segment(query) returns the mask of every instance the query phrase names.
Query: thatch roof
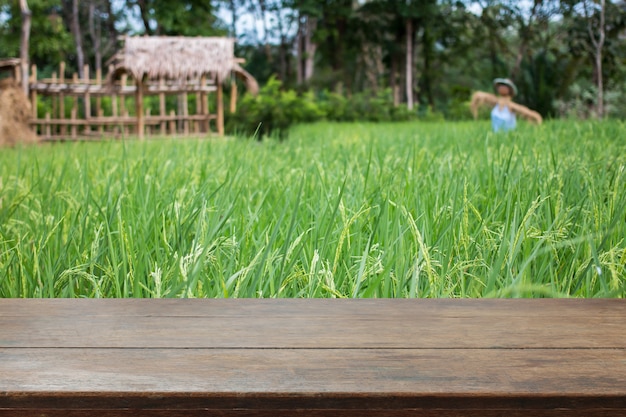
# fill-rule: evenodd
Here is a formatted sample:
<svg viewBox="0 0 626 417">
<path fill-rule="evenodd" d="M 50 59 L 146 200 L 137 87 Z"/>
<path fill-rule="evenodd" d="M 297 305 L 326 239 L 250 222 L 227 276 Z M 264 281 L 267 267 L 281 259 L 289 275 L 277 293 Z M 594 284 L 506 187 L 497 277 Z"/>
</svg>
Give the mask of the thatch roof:
<svg viewBox="0 0 626 417">
<path fill-rule="evenodd" d="M 226 80 L 231 71 L 235 71 L 239 76 L 245 79 L 249 91 L 255 94 L 258 89 L 257 81 L 239 66 L 234 55 L 234 39 L 219 37 L 125 37 L 123 49 L 114 56 L 111 61 L 114 66 L 114 78 L 123 73 L 127 73 L 138 79 L 148 78 L 155 79 L 162 77 L 168 79 L 180 79 L 197 78 L 204 74 L 216 74 L 219 81 Z"/>
</svg>

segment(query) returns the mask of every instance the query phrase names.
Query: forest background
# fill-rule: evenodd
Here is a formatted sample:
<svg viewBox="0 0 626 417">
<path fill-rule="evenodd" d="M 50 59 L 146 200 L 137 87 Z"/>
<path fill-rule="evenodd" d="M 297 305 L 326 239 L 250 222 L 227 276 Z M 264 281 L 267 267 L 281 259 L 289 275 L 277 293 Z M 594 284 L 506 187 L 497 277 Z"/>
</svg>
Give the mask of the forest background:
<svg viewBox="0 0 626 417">
<path fill-rule="evenodd" d="M 37 65 L 41 76 L 48 76 L 57 70 L 59 61 L 67 61 L 68 70 L 81 74 L 84 63 L 95 69 L 102 68 L 120 45 L 122 35 L 230 36 L 237 39 L 236 55 L 246 59 L 245 68 L 264 85 L 261 101 L 250 98 L 242 103 L 247 118 L 256 112 L 279 112 L 290 106 L 292 112 L 280 115 L 286 122 L 314 120 L 322 115 L 329 120 L 353 120 L 358 118 L 390 120 L 416 117 L 457 120 L 471 117 L 466 105 L 473 90 L 491 90 L 491 79 L 498 77 L 510 77 L 521 91 L 516 100 L 538 111 L 545 117 L 605 118 L 626 118 L 626 0 L 478 0 L 474 1 L 430 0 L 96 0 L 28 0 L 32 21 L 30 44 L 30 61 Z M 0 57 L 19 57 L 21 18 L 18 1 L 0 0 Z"/>
</svg>

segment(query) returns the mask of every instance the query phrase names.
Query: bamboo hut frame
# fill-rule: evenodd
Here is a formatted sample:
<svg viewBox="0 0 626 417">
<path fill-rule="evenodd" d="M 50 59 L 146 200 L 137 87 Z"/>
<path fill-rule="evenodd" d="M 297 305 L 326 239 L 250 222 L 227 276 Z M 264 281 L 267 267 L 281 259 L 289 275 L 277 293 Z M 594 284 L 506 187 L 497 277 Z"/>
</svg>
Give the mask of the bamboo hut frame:
<svg viewBox="0 0 626 417">
<path fill-rule="evenodd" d="M 244 61 L 234 57 L 234 40 L 227 38 L 153 37 L 124 37 L 124 47 L 109 61 L 108 74 L 105 78 L 100 71 L 96 71 L 95 78 L 91 80 L 89 67 L 85 66 L 83 79 L 77 76 L 65 77 L 65 63 L 60 63 L 58 73 L 53 73 L 51 78 L 38 80 L 36 66 L 32 66 L 29 79 L 30 99 L 33 110 L 31 124 L 36 132 L 44 139 L 78 139 L 133 135 L 143 139 L 147 133 L 157 132 L 159 136 L 197 134 L 205 135 L 212 134 L 224 135 L 224 120 L 223 83 L 232 79 L 231 73 L 244 81 L 247 91 L 253 94 L 258 94 L 258 85 L 255 79 L 239 65 Z M 167 112 L 166 102 L 167 96 L 180 95 L 187 97 L 191 94 L 196 96 L 196 114 L 188 114 L 187 102 L 185 98 L 182 113 Z M 52 115 L 48 113 L 44 118 L 37 118 L 37 100 L 44 96 L 52 100 Z M 16 68 L 14 77 L 19 81 L 19 59 L 0 61 L 5 69 Z M 146 107 L 146 96 L 158 96 L 158 108 Z M 236 109 L 237 89 L 231 87 L 231 112 Z M 216 109 L 209 109 L 209 95 L 216 93 Z M 104 115 L 103 97 L 109 97 L 109 115 Z M 66 117 L 66 97 L 71 97 L 70 118 Z M 215 131 L 211 131 L 212 120 L 215 125 Z M 129 109 L 135 113 L 131 117 Z"/>
<path fill-rule="evenodd" d="M 234 57 L 234 38 L 204 37 L 124 37 L 124 48 L 112 58 L 113 71 L 108 75 L 114 80 L 122 74 L 130 75 L 135 81 L 135 97 L 137 124 L 137 135 L 142 140 L 145 132 L 144 107 L 144 96 L 148 91 L 145 86 L 155 82 L 163 88 L 164 81 L 177 83 L 180 87 L 177 92 L 183 95 L 183 132 L 188 135 L 191 121 L 187 113 L 186 99 L 190 82 L 196 85 L 195 91 L 199 92 L 198 106 L 200 118 L 194 121 L 194 126 L 199 120 L 202 131 L 208 130 L 209 121 L 215 118 L 218 135 L 224 136 L 224 120 L 223 83 L 232 72 L 238 73 L 246 82 L 249 91 L 256 95 L 259 86 L 254 79 L 239 66 L 240 61 Z M 209 115 L 207 94 L 212 91 L 216 91 L 217 110 L 215 115 Z M 212 79 L 214 88 L 206 84 L 207 78 Z M 237 93 L 235 88 L 232 92 Z"/>
</svg>

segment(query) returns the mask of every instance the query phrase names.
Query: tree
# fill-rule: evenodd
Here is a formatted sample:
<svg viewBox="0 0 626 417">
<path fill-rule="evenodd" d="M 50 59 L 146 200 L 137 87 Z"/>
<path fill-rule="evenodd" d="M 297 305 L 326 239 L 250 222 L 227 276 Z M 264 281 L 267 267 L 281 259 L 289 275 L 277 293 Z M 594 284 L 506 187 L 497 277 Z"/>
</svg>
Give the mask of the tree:
<svg viewBox="0 0 626 417">
<path fill-rule="evenodd" d="M 179 1 L 163 0 L 126 0 L 127 8 L 138 7 L 145 34 L 149 35 L 172 36 L 217 36 L 227 34 L 228 29 L 222 26 L 215 15 L 215 9 L 212 1 L 200 0 L 183 0 Z"/>
<path fill-rule="evenodd" d="M 116 22 L 118 18 L 113 9 L 112 0 L 88 0 L 87 3 L 89 38 L 91 44 L 88 50 L 92 52 L 96 71 L 101 70 L 103 61 L 111 55 L 114 51 L 118 35 L 118 31 L 116 28 Z"/>
<path fill-rule="evenodd" d="M 301 0 L 296 4 L 298 12 L 298 29 L 296 39 L 297 63 L 297 81 L 299 85 L 307 82 L 312 78 L 314 71 L 315 54 L 317 49 L 317 44 L 313 39 L 317 26 L 319 14 L 318 8 L 314 1 Z"/>
<path fill-rule="evenodd" d="M 615 110 L 615 94 L 624 89 L 621 82 L 626 76 L 626 55 L 625 50 L 626 2 L 621 0 L 360 0 L 0 0 L 0 56 L 27 56 L 22 71 L 29 68 L 28 60 L 38 65 L 42 74 L 51 75 L 61 60 L 66 60 L 70 69 L 82 73 L 84 63 L 92 63 L 97 72 L 114 51 L 120 32 L 154 35 L 210 36 L 227 34 L 238 39 L 237 54 L 247 59 L 246 68 L 262 82 L 276 74 L 286 87 L 299 83 L 299 88 L 329 89 L 349 95 L 365 91 L 384 95 L 389 87 L 395 104 L 405 102 L 409 108 L 417 104 L 447 113 L 463 114 L 472 90 L 489 88 L 491 79 L 508 75 L 520 86 L 519 101 L 547 115 L 554 114 L 553 102 L 567 98 L 572 84 L 597 94 L 592 104 L 599 118 Z M 256 20 L 247 33 L 241 31 L 244 11 Z M 31 35 L 26 49 L 22 47 L 27 31 Z M 230 21 L 222 22 L 218 16 L 229 15 Z M 31 31 L 26 30 L 29 15 Z"/>
<path fill-rule="evenodd" d="M 475 40 L 477 45 L 482 46 L 487 53 L 490 64 L 490 79 L 501 77 L 505 74 L 509 73 L 504 55 L 508 52 L 508 46 L 506 31 L 514 25 L 514 14 L 509 5 L 499 1 L 485 1 L 484 6 L 482 1 L 476 2 L 481 6 L 480 23 L 479 29 L 481 33 Z"/>
<path fill-rule="evenodd" d="M 413 37 L 414 39 L 413 23 L 412 19 L 408 18 L 406 20 L 406 56 L 405 60 L 406 64 L 406 88 L 407 106 L 409 110 L 413 110 L 413 65 L 414 67 L 413 58 Z"/>
<path fill-rule="evenodd" d="M 74 41 L 76 50 L 76 56 L 78 69 L 78 73 L 81 78 L 83 77 L 84 59 L 84 53 L 82 43 L 82 34 L 80 25 L 79 8 L 79 0 L 72 0 L 71 25 L 72 33 L 74 37 Z"/>
<path fill-rule="evenodd" d="M 626 6 L 623 2 L 614 2 L 602 0 L 562 0 L 564 23 L 568 32 L 568 45 L 569 49 L 579 54 L 585 55 L 590 58 L 591 68 L 584 66 L 578 69 L 578 79 L 581 80 L 584 76 L 590 78 L 595 88 L 595 113 L 598 118 L 604 117 L 607 113 L 605 91 L 607 84 L 623 76 L 623 72 L 619 69 L 620 61 L 624 62 L 624 42 L 623 33 L 626 22 L 625 14 Z"/>
<path fill-rule="evenodd" d="M 22 20 L 21 31 L 20 53 L 21 63 L 21 81 L 24 92 L 26 95 L 28 93 L 29 85 L 28 75 L 29 69 L 29 47 L 31 24 L 31 13 L 26 0 L 20 0 L 19 2 Z"/>
<path fill-rule="evenodd" d="M 606 0 L 599 0 L 599 4 L 590 5 L 587 1 L 583 1 L 583 6 L 585 17 L 589 25 L 587 25 L 589 36 L 593 49 L 596 79 L 597 91 L 597 114 L 598 118 L 604 118 L 604 87 L 602 67 L 603 49 L 605 41 L 605 24 Z M 595 5 L 595 14 L 589 11 Z M 597 17 L 593 15 L 598 15 Z"/>
<path fill-rule="evenodd" d="M 72 50 L 72 39 L 68 32 L 60 15 L 63 8 L 60 0 L 28 0 L 23 2 L 30 12 L 30 33 L 28 45 L 28 57 L 31 64 L 35 64 L 42 69 L 49 66 L 56 66 L 60 60 L 64 59 L 67 51 Z M 22 17 L 22 0 L 0 0 L 0 56 L 21 56 L 22 32 L 24 19 Z"/>
</svg>

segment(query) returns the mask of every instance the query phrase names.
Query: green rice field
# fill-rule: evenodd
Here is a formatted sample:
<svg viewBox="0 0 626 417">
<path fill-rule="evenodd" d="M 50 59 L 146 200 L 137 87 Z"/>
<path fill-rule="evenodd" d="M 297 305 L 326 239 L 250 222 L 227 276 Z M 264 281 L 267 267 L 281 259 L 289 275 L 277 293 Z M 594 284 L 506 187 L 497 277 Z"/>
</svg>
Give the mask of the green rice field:
<svg viewBox="0 0 626 417">
<path fill-rule="evenodd" d="M 286 141 L 241 139 L 192 139 L 45 144 L 38 146 L 2 149 L 0 156 L 0 297 L 622 297 L 626 296 L 626 123 L 615 121 L 601 123 L 561 121 L 536 127 L 523 124 L 510 134 L 493 134 L 488 123 L 320 124 L 294 127 Z"/>
</svg>

